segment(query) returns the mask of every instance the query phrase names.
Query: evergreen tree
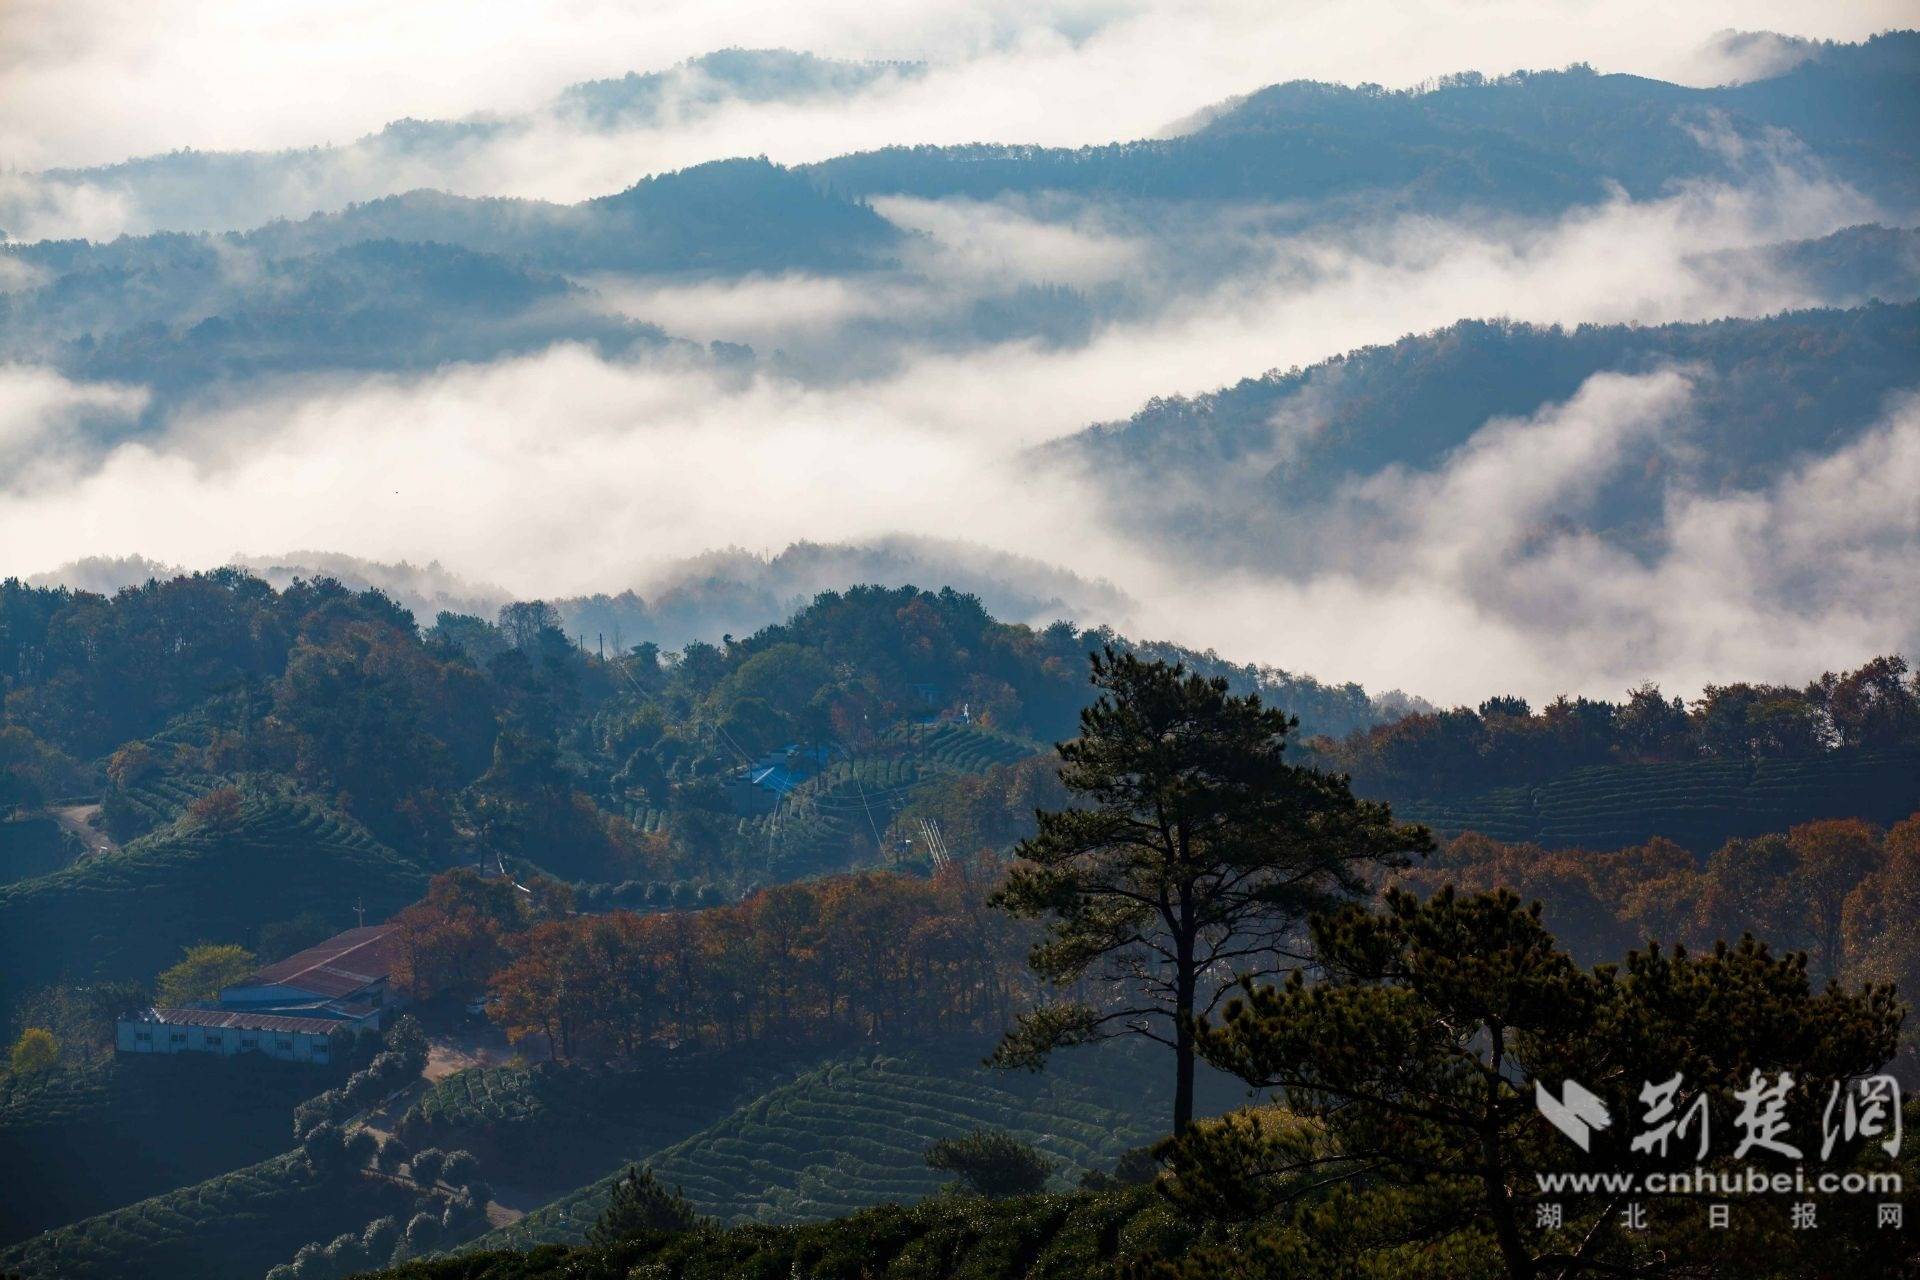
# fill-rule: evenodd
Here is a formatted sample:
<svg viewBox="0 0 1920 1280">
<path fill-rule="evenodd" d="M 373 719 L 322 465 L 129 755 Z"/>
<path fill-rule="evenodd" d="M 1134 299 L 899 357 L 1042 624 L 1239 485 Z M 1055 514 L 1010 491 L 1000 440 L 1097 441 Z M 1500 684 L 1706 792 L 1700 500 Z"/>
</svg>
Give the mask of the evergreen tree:
<svg viewBox="0 0 1920 1280">
<path fill-rule="evenodd" d="M 1731 1102 L 1738 1091 L 1789 1079 L 1779 1118 L 1812 1159 L 1820 1154 L 1823 1106 L 1893 1056 L 1902 1014 L 1890 987 L 1811 989 L 1804 956 L 1777 958 L 1750 938 L 1701 956 L 1649 946 L 1624 964 L 1582 971 L 1511 892 L 1459 896 L 1449 888 L 1424 901 L 1391 891 L 1384 913 L 1352 908 L 1314 921 L 1315 956 L 1326 979 L 1247 988 L 1198 1038 L 1206 1059 L 1257 1086 L 1280 1090 L 1288 1110 L 1243 1113 L 1198 1127 L 1168 1145 L 1169 1196 L 1191 1214 L 1257 1222 L 1261 1248 L 1193 1254 L 1175 1274 L 1254 1277 L 1391 1272 L 1415 1258 L 1456 1257 L 1449 1274 L 1503 1274 L 1515 1280 L 1584 1275 L 1867 1274 L 1866 1263 L 1890 1243 L 1874 1223 L 1872 1197 L 1822 1197 L 1819 1238 L 1789 1229 L 1788 1198 L 1730 1194 L 1733 1230 L 1706 1231 L 1706 1195 L 1639 1192 L 1640 1226 L 1622 1228 L 1623 1195 L 1600 1187 L 1544 1191 L 1536 1175 L 1766 1164 L 1764 1152 L 1741 1157 Z M 1538 1091 L 1570 1097 L 1574 1081 L 1607 1109 L 1580 1144 L 1542 1119 Z M 1888 1168 L 1888 1154 L 1864 1140 L 1835 1152 L 1835 1167 Z M 1632 1145 L 1663 1114 L 1677 1123 L 1662 1145 Z M 1666 1107 L 1653 1115 L 1650 1085 L 1670 1086 Z"/>
<path fill-rule="evenodd" d="M 701 1224 L 702 1218 L 677 1187 L 670 1191 L 658 1182 L 650 1169 L 631 1167 L 615 1185 L 606 1209 L 588 1232 L 588 1243 L 601 1249 L 650 1232 L 679 1232 L 692 1230 Z"/>
<path fill-rule="evenodd" d="M 1054 1165 L 1035 1148 L 1003 1132 L 977 1128 L 963 1137 L 938 1140 L 928 1148 L 925 1159 L 928 1166 L 937 1171 L 955 1173 L 972 1192 L 993 1198 L 1033 1194 L 1043 1190 Z"/>
<path fill-rule="evenodd" d="M 1028 1013 L 995 1054 L 1001 1064 L 1038 1067 L 1054 1049 L 1124 1035 L 1143 1036 L 1175 1053 L 1174 1130 L 1182 1133 L 1192 1120 L 1195 1058 L 1192 1022 L 1213 1010 L 1233 974 L 1271 976 L 1297 961 L 1302 921 L 1308 913 L 1367 891 L 1366 872 L 1433 847 L 1426 829 L 1395 824 L 1386 806 L 1355 799 L 1344 777 L 1286 763 L 1283 753 L 1296 720 L 1253 695 L 1231 696 L 1227 680 L 1190 674 L 1182 665 L 1142 659 L 1108 649 L 1092 656 L 1092 681 L 1101 696 L 1081 713 L 1081 736 L 1059 746 L 1062 780 L 1078 804 L 1037 815 L 1038 833 L 1017 847 L 1018 863 L 994 902 L 1016 916 L 1049 920 L 1048 935 L 1030 954 L 1031 968 L 1059 987 L 1098 977 L 1115 993 L 1100 1004 L 1052 1002 Z"/>
</svg>

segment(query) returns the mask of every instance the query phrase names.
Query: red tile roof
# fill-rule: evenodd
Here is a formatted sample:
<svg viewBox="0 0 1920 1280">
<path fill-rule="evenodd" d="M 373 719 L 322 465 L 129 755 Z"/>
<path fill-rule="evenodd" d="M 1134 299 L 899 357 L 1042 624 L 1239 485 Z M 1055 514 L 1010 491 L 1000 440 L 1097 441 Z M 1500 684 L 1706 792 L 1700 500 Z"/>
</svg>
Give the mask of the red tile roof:
<svg viewBox="0 0 1920 1280">
<path fill-rule="evenodd" d="M 168 1025 L 249 1030 L 326 1035 L 342 1030 L 351 1030 L 352 1024 L 340 1020 L 238 1012 L 225 1010 L 173 1007 L 158 1007 L 147 1010 L 138 1020 Z"/>
<path fill-rule="evenodd" d="M 235 986 L 247 987 L 276 985 L 328 997 L 348 996 L 390 975 L 398 950 L 398 937 L 391 923 L 349 930 L 250 975 Z"/>
</svg>

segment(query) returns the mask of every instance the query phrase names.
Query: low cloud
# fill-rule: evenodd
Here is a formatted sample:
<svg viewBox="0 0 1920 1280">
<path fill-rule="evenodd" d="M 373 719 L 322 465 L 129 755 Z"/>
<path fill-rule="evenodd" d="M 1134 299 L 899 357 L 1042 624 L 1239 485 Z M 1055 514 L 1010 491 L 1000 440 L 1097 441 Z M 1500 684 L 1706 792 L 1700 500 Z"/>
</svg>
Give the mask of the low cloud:
<svg viewBox="0 0 1920 1280">
<path fill-rule="evenodd" d="M 1575 61 L 1702 85 L 1776 70 L 1798 55 L 1794 40 L 1729 38 L 1726 28 L 1756 20 L 1751 5 L 1722 0 L 1689 4 L 1424 0 L 1297 0 L 1280 13 L 1262 0 L 1059 0 L 882 6 L 749 0 L 720 7 L 677 0 L 637 7 L 585 0 L 516 5 L 303 0 L 269 6 L 202 0 L 156 8 L 117 0 L 19 0 L 0 9 L 0 150 L 15 168 L 1 197 L 15 238 L 243 225 L 428 185 L 472 195 L 519 195 L 570 201 L 622 189 L 645 175 L 721 157 L 760 154 L 795 164 L 882 145 L 999 141 L 1074 146 L 1153 136 L 1215 101 L 1294 77 L 1407 86 L 1444 73 L 1561 67 Z M 740 45 L 781 46 L 842 58 L 926 60 L 927 75 L 883 79 L 853 97 L 796 103 L 738 103 L 633 128 L 587 128 L 549 106 L 568 82 L 662 68 L 712 50 Z M 102 181 L 42 182 L 32 171 L 104 164 L 178 149 L 298 149 L 348 142 L 406 118 L 512 120 L 517 126 L 443 147 L 359 147 L 299 157 L 247 199 Z M 1857 39 L 1912 19 L 1902 0 L 1842 5 L 1786 0 L 1768 7 L 1764 21 L 1790 37 Z"/>
<path fill-rule="evenodd" d="M 103 383 L 79 384 L 47 368 L 0 364 L 0 470 L 9 474 L 8 487 L 34 485 L 56 474 L 69 449 L 83 448 L 127 424 L 147 403 L 144 389 Z"/>
<path fill-rule="evenodd" d="M 243 384 L 169 411 L 155 433 L 128 439 L 114 424 L 142 407 L 138 389 L 81 386 L 41 369 L 0 373 L 1 441 L 34 441 L 34 471 L 0 474 L 0 572 L 37 572 L 83 556 L 140 554 L 197 567 L 298 546 L 422 563 L 531 597 L 616 592 L 715 547 L 936 537 L 1031 556 L 1118 588 L 1115 617 L 1081 617 L 1335 678 L 1465 700 L 1502 687 L 1539 698 L 1565 689 L 1612 694 L 1646 676 L 1683 690 L 1730 676 L 1788 678 L 1920 641 L 1914 593 L 1887 590 L 1915 562 L 1920 410 L 1905 402 L 1874 432 L 1747 494 L 1668 493 L 1659 535 L 1633 552 L 1580 532 L 1581 503 L 1640 441 L 1684 447 L 1690 371 L 1595 378 L 1567 402 L 1520 422 L 1493 422 L 1438 468 L 1357 477 L 1326 512 L 1326 538 L 1259 569 L 1198 572 L 1109 508 L 1100 481 L 1037 463 L 1030 447 L 1132 411 L 1153 395 L 1197 391 L 1481 314 L 1551 322 L 1657 322 L 1770 311 L 1814 301 L 1801 283 L 1758 268 L 1730 275 L 1714 254 L 1859 221 L 1871 207 L 1789 155 L 1773 156 L 1742 187 L 1694 186 L 1643 204 L 1622 198 L 1551 222 L 1410 220 L 1276 235 L 1269 210 L 1244 209 L 1210 224 L 1152 225 L 1115 208 L 916 207 L 923 238 L 908 269 L 867 284 L 787 278 L 713 287 L 600 280 L 604 305 L 633 307 L 693 336 L 834 349 L 901 316 L 932 315 L 996 288 L 1072 281 L 1103 298 L 1098 329 L 1078 346 L 1022 341 L 946 349 L 904 330 L 872 369 L 767 360 L 745 371 L 682 354 L 616 362 L 576 346 L 430 374 Z M 1192 269 L 1181 245 L 1234 269 Z"/>
<path fill-rule="evenodd" d="M 1612 696 L 1651 676 L 1678 693 L 1739 677 L 1793 681 L 1879 653 L 1920 647 L 1920 603 L 1911 566 L 1920 561 L 1920 400 L 1904 399 L 1866 435 L 1751 492 L 1713 494 L 1673 491 L 1652 553 L 1636 554 L 1546 516 L 1577 512 L 1628 439 L 1673 429 L 1684 410 L 1686 377 L 1667 371 L 1638 378 L 1596 376 L 1571 400 L 1525 422 L 1493 422 L 1436 472 L 1374 476 L 1334 504 L 1321 562 L 1278 577 L 1239 572 L 1195 590 L 1189 577 L 1171 573 L 1131 588 L 1152 606 L 1145 623 L 1155 633 L 1382 684 L 1397 681 L 1440 701 L 1472 702 L 1500 689 L 1540 699 L 1563 691 Z"/>
</svg>

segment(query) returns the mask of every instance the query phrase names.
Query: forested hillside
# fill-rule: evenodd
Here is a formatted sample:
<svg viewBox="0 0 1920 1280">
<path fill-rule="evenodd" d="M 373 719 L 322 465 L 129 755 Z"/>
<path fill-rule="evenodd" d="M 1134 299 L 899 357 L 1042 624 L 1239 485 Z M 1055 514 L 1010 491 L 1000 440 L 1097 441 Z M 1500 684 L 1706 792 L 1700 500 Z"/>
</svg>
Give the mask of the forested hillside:
<svg viewBox="0 0 1920 1280">
<path fill-rule="evenodd" d="M 1881 419 L 1895 395 L 1916 385 L 1909 352 L 1920 346 L 1920 303 L 1650 327 L 1585 325 L 1570 329 L 1474 319 L 1299 369 L 1277 370 L 1203 396 L 1158 399 L 1124 422 L 1099 425 L 1050 449 L 1085 469 L 1130 518 L 1151 515 L 1159 532 L 1197 553 L 1230 561 L 1312 564 L 1338 557 L 1318 545 L 1312 531 L 1338 515 L 1339 498 L 1375 477 L 1435 470 L 1491 422 L 1528 417 L 1568 401 L 1595 375 L 1679 371 L 1691 386 L 1688 405 L 1671 428 L 1635 439 L 1584 510 L 1566 517 L 1632 547 L 1654 538 L 1668 493 L 1679 487 L 1718 493 L 1758 488 L 1810 453 L 1841 448 Z"/>
<path fill-rule="evenodd" d="M 16 231 L 39 215 L 38 201 L 67 188 L 94 188 L 136 207 L 145 229 L 188 232 L 238 230 L 278 217 L 301 218 L 314 211 L 401 192 L 383 179 L 396 171 L 420 176 L 412 187 L 432 186 L 488 146 L 523 144 L 558 126 L 609 134 L 671 123 L 683 124 L 743 104 L 795 104 L 840 99 L 891 81 L 909 81 L 925 72 L 924 64 L 898 61 L 846 61 L 785 49 L 729 48 L 688 59 L 669 68 L 570 84 L 539 108 L 478 119 L 401 119 L 345 145 L 266 151 L 177 150 L 99 166 L 50 169 L 0 195 L 0 226 Z"/>
<path fill-rule="evenodd" d="M 1273 86 L 1216 110 L 1198 128 L 1175 138 L 1069 150 L 1022 146 L 902 147 L 843 157 L 813 167 L 822 178 L 847 193 L 982 197 L 1048 191 L 1160 199 L 1318 201 L 1316 216 L 1382 199 L 1438 212 L 1473 206 L 1542 212 L 1599 199 L 1611 182 L 1643 197 L 1679 180 L 1723 175 L 1739 164 L 1740 147 L 1702 146 L 1701 131 L 1757 143 L 1769 129 L 1789 129 L 1849 180 L 1901 207 L 1920 197 L 1911 130 L 1920 37 L 1901 31 L 1859 45 L 1828 47 L 1781 75 L 1741 85 L 1699 90 L 1580 67 L 1496 78 L 1467 74 L 1406 91 L 1300 82 Z"/>
</svg>

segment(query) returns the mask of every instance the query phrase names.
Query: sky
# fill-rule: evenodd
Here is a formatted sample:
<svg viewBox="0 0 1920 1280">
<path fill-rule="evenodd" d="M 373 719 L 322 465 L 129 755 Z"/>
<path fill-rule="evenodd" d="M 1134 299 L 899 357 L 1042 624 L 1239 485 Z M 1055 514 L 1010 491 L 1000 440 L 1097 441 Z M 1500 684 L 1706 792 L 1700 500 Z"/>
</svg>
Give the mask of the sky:
<svg viewBox="0 0 1920 1280">
<path fill-rule="evenodd" d="M 1479 315 L 1562 323 L 1658 322 L 1768 313 L 1815 302 L 1791 279 L 1705 270 L 1700 255 L 1823 234 L 1882 214 L 1856 192 L 1784 152 L 1739 186 L 1695 186 L 1637 203 L 1621 197 L 1547 221 L 1398 219 L 1284 235 L 1228 213 L 1168 229 L 1091 206 L 1070 216 L 1021 204 L 880 199 L 875 207 L 919 236 L 892 279 L 594 280 L 598 304 L 688 337 L 790 352 L 788 366 L 740 375 L 685 356 L 616 362 L 575 346 L 421 375 L 312 378 L 214 393 L 172 411 L 154 434 L 121 438 L 149 400 L 144 387 L 74 383 L 41 367 L 0 366 L 0 572 L 40 572 L 84 556 L 141 554 L 191 567 L 303 548 L 427 562 L 525 596 L 621 591 L 671 561 L 715 548 L 926 535 L 1037 557 L 1126 592 L 1125 630 L 1371 687 L 1474 702 L 1496 687 L 1538 698 L 1565 691 L 1613 696 L 1649 677 L 1681 692 L 1734 677 L 1794 680 L 1920 639 L 1913 597 L 1884 589 L 1920 547 L 1920 409 L 1899 401 L 1870 434 L 1743 495 L 1670 493 L 1659 555 L 1635 560 L 1589 539 L 1531 535 L 1543 515 L 1576 507 L 1640 432 L 1683 432 L 1693 370 L 1599 378 L 1526 420 L 1492 423 L 1431 471 L 1370 476 L 1329 500 L 1351 547 L 1289 574 L 1198 575 L 1099 511 L 1085 478 L 1038 462 L 1032 449 L 1167 394 L 1192 393 Z M 745 44 L 930 63 L 930 72 L 837 104 L 742 108 L 607 139 L 545 126 L 535 139 L 465 157 L 446 186 L 571 200 L 625 186 L 644 171 L 746 152 L 799 161 L 889 142 L 995 140 L 1082 143 L 1150 135 L 1226 96 L 1297 76 L 1406 85 L 1443 73 L 1572 63 L 1703 84 L 1764 72 L 1780 45 L 1717 39 L 1729 26 L 1850 40 L 1918 17 L 1912 3 L 1262 3 L 321 5 L 3 1 L 0 20 L 0 147 L 14 174 L 181 148 L 270 148 L 344 142 L 397 118 L 538 112 L 561 86 Z M 1084 345 L 943 346 L 914 338 L 914 324 L 1020 280 L 1125 292 L 1131 305 Z M 138 230 L 139 213 L 82 189 L 48 223 L 72 235 Z M 835 357 L 877 322 L 900 331 L 869 366 L 852 371 Z M 1181 269 L 1196 243 L 1239 255 L 1226 277 Z"/>
</svg>

